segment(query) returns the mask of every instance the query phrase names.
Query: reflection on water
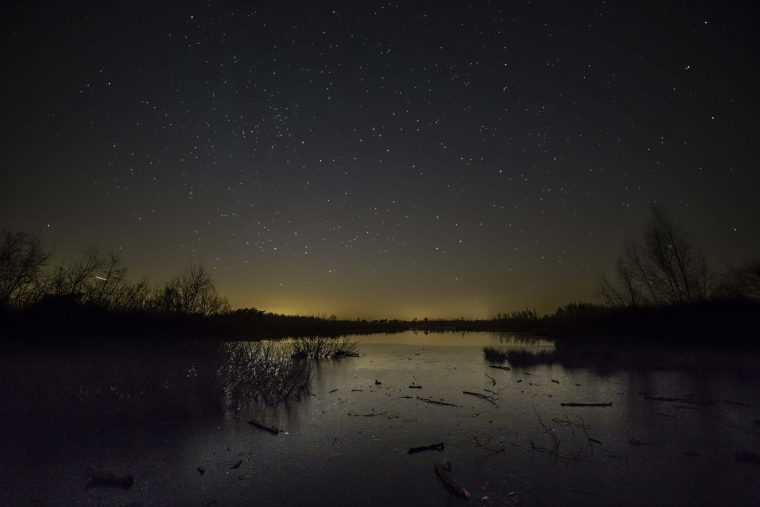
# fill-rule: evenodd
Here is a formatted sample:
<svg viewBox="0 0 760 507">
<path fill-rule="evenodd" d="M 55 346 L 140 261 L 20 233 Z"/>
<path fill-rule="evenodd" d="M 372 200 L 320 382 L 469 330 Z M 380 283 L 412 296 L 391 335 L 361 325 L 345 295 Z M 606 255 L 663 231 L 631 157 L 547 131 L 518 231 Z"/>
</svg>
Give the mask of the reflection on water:
<svg viewBox="0 0 760 507">
<path fill-rule="evenodd" d="M 659 361 L 656 349 L 638 357 L 647 364 L 619 360 L 599 372 L 601 352 L 567 353 L 544 340 L 486 334 L 404 334 L 357 337 L 361 357 L 307 364 L 296 360 L 277 344 L 196 345 L 171 348 L 90 350 L 77 353 L 16 353 L 2 358 L 0 383 L 3 419 L 0 505 L 19 505 L 225 505 L 440 505 L 454 502 L 433 473 L 433 464 L 450 460 L 454 477 L 478 500 L 490 505 L 756 505 L 760 499 L 760 466 L 736 462 L 736 451 L 760 452 L 760 407 L 757 402 L 756 356 L 722 353 L 719 362 L 706 353 L 688 354 L 688 360 Z M 484 346 L 554 355 L 551 362 L 517 365 L 510 370 L 490 368 L 482 355 Z M 92 468 L 134 475 L 134 485 L 130 490 L 83 489 Z M 246 424 L 251 417 L 286 431 L 276 436 Z M 444 450 L 407 454 L 409 448 L 444 442 Z M 612 403 L 606 407 L 574 407 L 566 403 Z"/>
<path fill-rule="evenodd" d="M 224 349 L 225 353 L 224 360 L 219 369 L 227 406 L 237 412 L 251 405 L 271 406 L 300 399 L 304 394 L 308 394 L 311 366 L 311 362 L 299 357 L 295 357 L 293 350 L 287 343 L 265 342 L 239 342 L 225 344 Z"/>
<path fill-rule="evenodd" d="M 22 417 L 24 424 L 42 418 L 53 417 L 65 422 L 68 418 L 102 420 L 136 420 L 190 417 L 219 414 L 223 408 L 219 381 L 216 371 L 225 356 L 223 347 L 215 344 L 194 344 L 171 347 L 111 347 L 100 350 L 48 351 L 14 352 L 3 357 L 0 375 L 0 396 L 3 400 L 2 415 L 10 422 Z"/>
</svg>

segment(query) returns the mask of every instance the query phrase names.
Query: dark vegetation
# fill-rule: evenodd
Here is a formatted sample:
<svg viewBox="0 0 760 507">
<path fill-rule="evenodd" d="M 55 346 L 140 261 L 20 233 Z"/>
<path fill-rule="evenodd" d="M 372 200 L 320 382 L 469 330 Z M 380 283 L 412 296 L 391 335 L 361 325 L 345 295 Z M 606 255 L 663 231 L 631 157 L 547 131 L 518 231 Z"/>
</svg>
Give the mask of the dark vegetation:
<svg viewBox="0 0 760 507">
<path fill-rule="evenodd" d="M 214 418 L 226 413 L 232 415 L 256 413 L 267 407 L 286 406 L 308 395 L 313 368 L 318 360 L 337 359 L 355 353 L 355 343 L 343 338 L 324 337 L 274 341 L 228 342 L 213 340 L 185 341 L 167 344 L 143 342 L 125 342 L 109 343 L 101 347 L 71 348 L 60 350 L 16 348 L 0 355 L 0 396 L 3 400 L 0 416 L 10 423 L 35 421 L 44 426 L 54 421 L 79 425 L 89 422 L 115 424 L 152 421 L 158 423 L 180 420 Z"/>
<path fill-rule="evenodd" d="M 501 316 L 499 327 L 557 337 L 573 337 L 579 340 L 613 343 L 617 346 L 638 343 L 644 340 L 676 344 L 686 342 L 725 343 L 754 345 L 753 332 L 760 316 L 760 260 L 720 273 L 711 271 L 703 254 L 663 210 L 654 207 L 641 240 L 628 243 L 616 263 L 613 279 L 604 277 L 600 283 L 599 292 L 604 304 L 575 303 L 561 307 L 555 313 L 540 317 L 531 311 Z"/>
<path fill-rule="evenodd" d="M 251 339 L 293 336 L 337 336 L 362 333 L 399 331 L 409 328 L 400 321 L 373 321 L 278 315 L 251 308 L 232 310 L 226 300 L 219 295 L 209 274 L 202 266 L 192 266 L 160 286 L 154 287 L 143 281 L 133 281 L 128 278 L 126 268 L 116 255 L 102 255 L 93 251 L 78 260 L 51 265 L 49 253 L 45 252 L 36 238 L 24 233 L 3 232 L 0 238 L 0 335 L 7 341 L 23 342 L 68 343 L 74 341 L 101 341 L 104 337 L 155 340 L 164 340 L 212 337 L 231 339 Z"/>
<path fill-rule="evenodd" d="M 233 340 L 284 337 L 335 336 L 413 330 L 426 332 L 511 331 L 558 337 L 572 337 L 585 341 L 612 341 L 616 344 L 649 340 L 667 343 L 710 341 L 750 342 L 747 330 L 755 329 L 760 311 L 760 260 L 719 274 L 711 271 L 703 254 L 661 209 L 654 208 L 641 240 L 627 244 L 615 265 L 614 276 L 601 280 L 599 292 L 604 304 L 574 303 L 559 308 L 555 313 L 541 316 L 532 310 L 497 315 L 493 320 L 354 320 L 273 314 L 251 308 L 235 310 L 219 295 L 208 272 L 202 266 L 192 266 L 157 288 L 144 281 L 132 281 L 118 256 L 91 252 L 78 260 L 52 265 L 49 256 L 37 239 L 24 233 L 3 232 L 0 242 L 0 332 L 7 342 L 43 342 L 100 341 L 103 337 L 156 340 L 213 337 Z M 306 349 L 319 343 L 304 342 L 300 354 L 310 354 Z"/>
</svg>

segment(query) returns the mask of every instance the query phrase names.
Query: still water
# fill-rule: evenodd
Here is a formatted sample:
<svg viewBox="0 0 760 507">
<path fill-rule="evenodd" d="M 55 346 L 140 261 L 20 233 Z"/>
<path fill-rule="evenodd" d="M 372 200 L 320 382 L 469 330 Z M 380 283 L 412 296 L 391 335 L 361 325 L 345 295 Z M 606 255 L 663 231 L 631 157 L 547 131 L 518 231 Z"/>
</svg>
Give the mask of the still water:
<svg viewBox="0 0 760 507">
<path fill-rule="evenodd" d="M 760 379 L 754 358 L 722 356 L 720 366 L 707 354 L 684 362 L 642 364 L 569 366 L 560 361 L 508 369 L 491 368 L 484 358 L 483 346 L 551 353 L 553 342 L 487 334 L 401 334 L 356 337 L 360 357 L 322 362 L 311 370 L 310 390 L 289 403 L 267 408 L 258 403 L 231 403 L 229 390 L 220 384 L 218 372 L 225 356 L 216 347 L 126 348 L 101 351 L 12 353 L 1 358 L 2 432 L 0 436 L 0 505 L 164 506 L 289 505 L 459 505 L 467 502 L 450 495 L 433 472 L 434 463 L 451 462 L 453 478 L 471 493 L 470 505 L 756 505 L 760 502 L 760 465 L 736 461 L 737 452 L 760 452 Z M 94 470 L 134 476 L 134 484 L 128 489 L 84 488 Z M 408 448 L 444 442 L 444 450 L 408 454 Z M 276 436 L 247 424 L 251 418 L 283 431 Z M 567 407 L 561 403 L 612 403 L 604 407 Z M 484 395 L 487 399 L 464 394 L 463 390 Z"/>
</svg>

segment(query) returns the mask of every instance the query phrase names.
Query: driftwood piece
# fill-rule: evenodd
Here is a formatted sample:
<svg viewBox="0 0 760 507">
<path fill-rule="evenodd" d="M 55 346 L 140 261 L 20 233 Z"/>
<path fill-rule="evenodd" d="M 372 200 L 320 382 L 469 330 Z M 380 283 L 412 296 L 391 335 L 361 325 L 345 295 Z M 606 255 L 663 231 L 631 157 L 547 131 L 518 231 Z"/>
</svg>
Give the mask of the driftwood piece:
<svg viewBox="0 0 760 507">
<path fill-rule="evenodd" d="M 561 406 L 566 407 L 611 407 L 613 402 L 599 403 L 587 403 L 569 402 L 561 403 Z"/>
<path fill-rule="evenodd" d="M 760 454 L 750 451 L 738 451 L 736 454 L 736 461 L 740 463 L 751 464 L 756 465 L 760 465 Z"/>
<path fill-rule="evenodd" d="M 446 462 L 442 464 L 435 464 L 434 467 L 435 474 L 450 493 L 461 498 L 468 499 L 472 496 L 469 491 L 459 484 L 451 475 L 452 467 L 450 462 Z"/>
<path fill-rule="evenodd" d="M 422 401 L 426 403 L 443 406 L 455 407 L 459 407 L 455 404 L 442 401 L 435 400 L 428 398 L 417 396 L 416 399 Z"/>
<path fill-rule="evenodd" d="M 752 406 L 748 403 L 738 401 L 734 400 L 722 400 L 723 403 L 729 405 L 741 407 L 749 407 Z"/>
<path fill-rule="evenodd" d="M 360 414 L 361 413 L 356 413 L 348 412 L 347 416 L 358 417 L 372 417 L 384 415 L 387 413 L 385 412 L 372 412 Z"/>
<path fill-rule="evenodd" d="M 251 420 L 247 423 L 263 431 L 269 432 L 274 435 L 278 435 L 281 431 L 281 430 L 275 427 L 266 425 L 254 420 Z"/>
<path fill-rule="evenodd" d="M 487 365 L 491 368 L 498 369 L 506 371 L 511 371 L 511 369 L 510 367 L 495 365 Z"/>
<path fill-rule="evenodd" d="M 413 384 L 408 386 L 409 389 L 422 389 L 422 386 Z"/>
<path fill-rule="evenodd" d="M 674 397 L 658 396 L 652 395 L 644 394 L 642 395 L 645 400 L 663 402 L 681 403 L 685 404 L 703 406 L 708 406 L 716 404 L 714 401 L 705 401 L 689 399 L 690 398 Z"/>
<path fill-rule="evenodd" d="M 444 442 L 439 443 L 416 447 L 409 448 L 408 454 L 414 454 L 426 451 L 437 451 L 441 452 L 444 451 Z"/>
<path fill-rule="evenodd" d="M 490 403 L 494 406 L 498 406 L 497 405 L 493 398 L 489 396 L 481 394 L 476 392 L 466 391 L 462 391 L 463 394 L 479 398 Z"/>
<path fill-rule="evenodd" d="M 89 479 L 85 487 L 86 491 L 93 488 L 107 488 L 130 489 L 134 483 L 134 477 L 130 475 L 119 476 L 111 472 L 94 472 Z"/>
</svg>

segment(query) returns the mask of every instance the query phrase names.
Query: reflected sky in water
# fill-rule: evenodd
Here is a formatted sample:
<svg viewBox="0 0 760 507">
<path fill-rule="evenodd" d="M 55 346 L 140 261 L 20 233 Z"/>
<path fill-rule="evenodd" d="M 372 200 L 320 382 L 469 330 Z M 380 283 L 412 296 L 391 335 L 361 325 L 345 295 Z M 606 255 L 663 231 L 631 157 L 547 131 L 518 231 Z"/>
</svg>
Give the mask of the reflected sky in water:
<svg viewBox="0 0 760 507">
<path fill-rule="evenodd" d="M 71 408 L 69 416 L 46 417 L 44 409 L 22 414 L 4 409 L 3 419 L 31 429 L 4 433 L 2 466 L 5 471 L 0 504 L 18 505 L 125 505 L 133 501 L 143 505 L 264 505 L 452 505 L 456 503 L 436 479 L 432 464 L 450 459 L 454 476 L 479 501 L 486 496 L 488 505 L 721 505 L 756 505 L 760 498 L 760 467 L 735 462 L 737 450 L 760 450 L 758 376 L 734 368 L 666 369 L 611 368 L 601 375 L 593 368 L 566 368 L 560 363 L 508 370 L 490 368 L 483 358 L 483 346 L 552 351 L 551 342 L 482 334 L 405 334 L 358 337 L 361 356 L 312 366 L 310 393 L 301 400 L 267 409 L 253 405 L 232 410 L 216 403 L 222 400 L 221 389 L 197 384 L 197 377 L 210 381 L 218 355 L 185 353 L 154 361 L 140 361 L 140 353 L 132 353 L 133 367 L 140 363 L 144 370 L 109 368 L 107 353 L 101 352 L 87 376 L 74 368 L 55 377 L 62 386 L 68 381 L 90 389 L 98 385 L 115 385 L 114 374 L 139 383 L 153 406 L 159 406 L 163 392 L 179 411 L 144 412 L 139 420 L 88 416 L 84 422 L 73 413 L 81 406 L 64 400 L 41 402 Z M 136 484 L 130 491 L 83 490 L 91 468 L 134 474 Z M 407 455 L 409 447 L 445 442 L 445 451 Z M 37 375 L 53 374 L 53 360 L 38 356 L 25 358 L 23 364 L 45 363 Z M 285 431 L 276 437 L 246 424 L 251 417 Z M 563 408 L 562 402 L 612 402 L 608 408 Z M 183 385 L 171 370 L 185 371 L 192 366 L 198 375 Z M 677 402 L 647 400 L 642 393 L 679 398 Z M 161 387 L 167 379 L 185 392 L 183 396 Z M 467 390 L 493 397 L 495 404 L 462 393 Z M 455 407 L 428 404 L 417 397 L 452 403 Z M 110 358 L 114 364 L 126 364 L 124 353 Z M 6 383 L 21 380 L 6 371 Z M 88 353 L 78 355 L 84 363 Z"/>
</svg>

